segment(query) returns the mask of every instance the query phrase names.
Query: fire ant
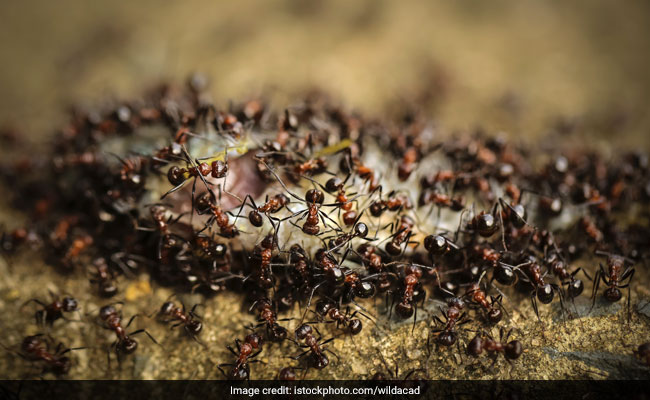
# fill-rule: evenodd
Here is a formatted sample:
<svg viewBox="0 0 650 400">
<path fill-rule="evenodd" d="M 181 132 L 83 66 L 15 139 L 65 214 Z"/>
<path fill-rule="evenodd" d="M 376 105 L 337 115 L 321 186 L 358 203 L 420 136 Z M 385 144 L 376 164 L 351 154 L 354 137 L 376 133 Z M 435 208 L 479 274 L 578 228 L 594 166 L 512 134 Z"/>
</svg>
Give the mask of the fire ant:
<svg viewBox="0 0 650 400">
<path fill-rule="evenodd" d="M 504 329 L 501 327 L 499 341 L 494 340 L 489 333 L 483 331 L 483 334 L 479 333 L 471 340 L 467 347 L 468 354 L 474 357 L 478 357 L 485 351 L 492 354 L 503 353 L 507 362 L 511 363 L 511 361 L 519 358 L 523 352 L 523 347 L 520 341 L 516 340 L 508 342 L 507 341 L 512 331 L 512 329 L 508 331 L 504 338 Z M 495 356 L 493 364 L 497 361 Z"/>
<path fill-rule="evenodd" d="M 309 349 L 295 357 L 290 357 L 293 359 L 298 360 L 310 353 L 309 366 L 319 369 L 325 368 L 330 362 L 325 352 L 329 352 L 339 359 L 337 355 L 326 347 L 323 346 L 335 339 L 332 338 L 321 342 L 321 338 L 320 334 L 316 328 L 312 328 L 310 325 L 304 324 L 297 328 L 295 332 L 296 340 L 304 340 L 304 344 L 300 345 L 301 348 L 307 348 Z M 315 329 L 319 336 L 317 339 L 313 333 Z"/>
<path fill-rule="evenodd" d="M 133 315 L 125 327 L 122 326 L 122 314 L 112 305 L 108 305 L 101 308 L 98 315 L 104 324 L 104 328 L 114 331 L 117 338 L 115 342 L 111 345 L 111 350 L 113 347 L 120 363 L 120 353 L 131 354 L 137 349 L 138 343 L 132 336 L 144 332 L 154 343 L 159 344 L 145 329 L 140 329 L 127 334 L 126 330 L 137 316 L 138 315 Z M 110 364 L 110 356 L 108 359 Z"/>
<path fill-rule="evenodd" d="M 257 310 L 259 313 L 258 325 L 253 328 L 257 328 L 265 325 L 267 338 L 271 341 L 280 342 L 287 338 L 287 330 L 276 322 L 281 321 L 285 321 L 290 319 L 278 320 L 272 301 L 266 298 L 262 298 L 254 302 L 250 309 L 251 310 L 257 306 Z"/>
<path fill-rule="evenodd" d="M 440 333 L 436 336 L 435 340 L 437 344 L 448 347 L 453 345 L 457 341 L 458 335 L 455 328 L 471 322 L 467 315 L 463 310 L 465 306 L 464 302 L 461 298 L 455 297 L 449 297 L 447 300 L 447 305 L 448 307 L 446 311 L 441 310 L 443 317 L 445 319 L 444 323 L 438 316 L 434 316 L 434 320 L 444 326 L 441 328 L 432 330 L 431 333 Z M 427 340 L 427 348 L 429 348 L 429 337 Z"/>
<path fill-rule="evenodd" d="M 163 304 L 158 312 L 159 320 L 164 323 L 168 323 L 174 321 L 178 321 L 170 327 L 173 329 L 183 324 L 185 330 L 190 337 L 199 343 L 202 344 L 197 337 L 201 331 L 203 326 L 201 321 L 195 311 L 200 304 L 195 304 L 189 312 L 185 312 L 185 306 L 183 303 L 181 308 L 177 307 L 173 302 L 168 301 Z"/>
<path fill-rule="evenodd" d="M 47 324 L 51 327 L 55 321 L 61 318 L 66 319 L 63 313 L 66 312 L 73 312 L 78 310 L 78 303 L 76 299 L 67 296 L 60 300 L 54 300 L 51 304 L 46 304 L 37 299 L 31 299 L 24 303 L 21 308 L 31 302 L 34 302 L 43 307 L 35 313 L 35 318 L 38 325 L 43 325 Z"/>
<path fill-rule="evenodd" d="M 260 362 L 260 360 L 249 361 L 258 355 L 262 350 L 262 339 L 257 333 L 251 333 L 245 337 L 243 343 L 239 339 L 235 339 L 235 343 L 237 347 L 237 352 L 229 345 L 225 347 L 238 358 L 235 363 L 229 363 L 219 364 L 217 367 L 226 378 L 230 380 L 250 380 L 250 369 L 249 364 Z M 222 368 L 220 367 L 231 366 L 233 367 L 227 375 Z M 258 350 L 260 351 L 253 353 L 253 350 Z"/>
<path fill-rule="evenodd" d="M 629 266 L 625 269 L 625 264 L 626 258 L 618 255 L 597 251 L 596 254 L 603 255 L 607 255 L 608 272 L 606 272 L 602 264 L 599 264 L 599 269 L 596 274 L 592 291 L 592 303 L 591 310 L 594 307 L 599 286 L 601 280 L 608 287 L 604 293 L 606 299 L 610 302 L 616 302 L 620 300 L 622 296 L 620 289 L 628 288 L 628 297 L 627 301 L 628 315 L 628 321 L 630 317 L 630 299 L 631 291 L 630 284 L 635 272 L 634 268 Z M 622 284 L 624 280 L 628 280 L 626 284 Z"/>
</svg>

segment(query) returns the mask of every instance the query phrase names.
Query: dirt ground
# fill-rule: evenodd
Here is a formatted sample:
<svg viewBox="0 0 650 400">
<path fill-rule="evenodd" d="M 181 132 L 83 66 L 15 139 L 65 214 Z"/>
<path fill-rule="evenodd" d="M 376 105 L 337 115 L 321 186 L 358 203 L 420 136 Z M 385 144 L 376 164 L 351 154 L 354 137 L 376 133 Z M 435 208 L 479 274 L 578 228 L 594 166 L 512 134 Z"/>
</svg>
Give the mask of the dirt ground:
<svg viewBox="0 0 650 400">
<path fill-rule="evenodd" d="M 622 3 L 590 1 L 540 3 L 535 1 L 385 2 L 316 1 L 307 6 L 298 1 L 225 3 L 196 0 L 180 2 L 143 1 L 122 4 L 65 0 L 54 2 L 3 2 L 0 6 L 0 47 L 4 60 L 0 76 L 0 123 L 18 127 L 37 152 L 48 144 L 47 138 L 65 119 L 65 106 L 74 103 L 94 103 L 106 98 L 127 98 L 162 80 L 182 80 L 196 70 L 209 77 L 217 104 L 263 94 L 280 108 L 311 88 L 323 89 L 348 107 L 370 113 L 392 112 L 407 101 L 421 101 L 444 133 L 483 127 L 490 132 L 502 132 L 514 140 L 539 140 L 552 131 L 566 132 L 566 146 L 588 143 L 608 153 L 613 148 L 650 149 L 650 100 L 649 5 L 641 0 Z M 517 305 L 506 325 L 527 350 L 511 368 L 502 358 L 491 368 L 487 358 L 479 364 L 454 349 L 427 348 L 426 341 L 435 303 L 427 303 L 413 330 L 411 321 L 388 320 L 381 303 L 362 303 L 377 316 L 377 326 L 367 323 L 361 335 L 336 339 L 330 347 L 338 356 L 327 369 L 309 371 L 307 378 L 366 378 L 379 371 L 399 365 L 400 376 L 415 368 L 424 368 L 428 377 L 442 379 L 592 379 L 649 378 L 650 370 L 634 358 L 633 349 L 650 339 L 650 286 L 647 265 L 638 265 L 632 288 L 631 321 L 627 321 L 625 301 L 611 305 L 599 301 L 590 315 L 588 293 L 583 294 L 574 305 L 578 319 L 564 320 L 557 306 L 542 306 L 538 322 L 526 298 L 507 291 L 506 307 Z M 20 306 L 31 298 L 47 299 L 49 291 L 73 294 L 82 303 L 81 322 L 56 323 L 51 335 L 71 346 L 89 346 L 74 353 L 70 378 L 205 379 L 222 377 L 216 365 L 233 359 L 224 346 L 241 336 L 254 316 L 240 311 L 241 297 L 226 292 L 210 299 L 181 294 L 184 304 L 203 303 L 205 349 L 185 336 L 147 318 L 171 293 L 143 276 L 132 282 L 120 278 L 125 316 L 142 315 L 133 323 L 150 331 L 161 347 L 141 336 L 138 351 L 118 366 L 113 359 L 110 370 L 105 355 L 113 337 L 87 317 L 107 302 L 93 295 L 86 276 L 63 276 L 44 264 L 41 254 L 24 253 L 11 260 L 0 260 L 0 322 L 3 346 L 15 347 L 25 335 L 39 332 L 29 309 Z M 272 345 L 259 356 L 266 364 L 251 365 L 253 378 L 272 379 L 281 367 L 296 364 L 286 357 L 299 353 L 288 341 L 282 346 Z M 39 369 L 8 351 L 0 351 L 0 378 L 36 377 Z M 22 217 L 3 205 L 0 222 L 11 228 L 20 225 Z M 597 261 L 586 260 L 577 264 L 594 273 Z M 466 343 L 472 335 L 469 331 L 460 341 Z"/>
</svg>

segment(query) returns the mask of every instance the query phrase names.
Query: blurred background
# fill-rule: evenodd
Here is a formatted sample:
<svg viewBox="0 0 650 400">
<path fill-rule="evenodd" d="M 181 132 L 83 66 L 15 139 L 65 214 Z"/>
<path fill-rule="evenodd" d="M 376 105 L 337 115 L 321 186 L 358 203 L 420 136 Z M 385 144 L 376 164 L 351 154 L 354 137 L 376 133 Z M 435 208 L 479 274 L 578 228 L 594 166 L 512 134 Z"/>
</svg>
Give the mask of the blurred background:
<svg viewBox="0 0 650 400">
<path fill-rule="evenodd" d="M 578 130 L 580 135 L 627 147 L 650 144 L 650 73 L 650 2 L 639 0 L 616 2 L 603 0 L 555 1 L 398 1 L 301 1 L 297 0 L 217 2 L 204 0 L 166 1 L 92 1 L 74 0 L 42 1 L 3 1 L 0 5 L 0 47 L 3 61 L 0 71 L 0 124 L 16 126 L 34 139 L 57 128 L 64 120 L 66 107 L 73 103 L 92 103 L 108 97 L 126 98 L 164 80 L 183 81 L 193 72 L 201 72 L 210 78 L 217 103 L 263 94 L 285 104 L 307 89 L 320 88 L 340 100 L 348 107 L 372 113 L 387 111 L 406 100 L 420 102 L 447 129 L 471 129 L 480 125 L 491 131 L 503 131 L 517 137 L 538 137 L 553 129 L 563 131 Z"/>
</svg>

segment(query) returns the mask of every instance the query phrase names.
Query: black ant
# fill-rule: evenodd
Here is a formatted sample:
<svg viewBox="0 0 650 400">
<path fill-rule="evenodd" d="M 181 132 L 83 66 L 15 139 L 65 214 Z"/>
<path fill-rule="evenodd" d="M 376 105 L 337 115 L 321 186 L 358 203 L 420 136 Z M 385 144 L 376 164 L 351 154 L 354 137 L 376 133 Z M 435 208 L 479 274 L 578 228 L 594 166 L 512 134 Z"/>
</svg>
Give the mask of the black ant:
<svg viewBox="0 0 650 400">
<path fill-rule="evenodd" d="M 138 315 L 133 315 L 125 327 L 122 326 L 122 314 L 112 305 L 108 305 L 101 308 L 99 312 L 99 318 L 103 321 L 105 329 L 113 330 L 117 338 L 116 340 L 111 346 L 115 351 L 119 362 L 121 353 L 127 354 L 131 354 L 137 349 L 138 343 L 132 336 L 144 332 L 154 343 L 159 344 L 145 329 L 140 329 L 127 334 L 126 330 L 137 316 Z"/>
<path fill-rule="evenodd" d="M 319 369 L 322 369 L 329 365 L 329 359 L 325 353 L 328 352 L 334 355 L 338 359 L 337 355 L 326 347 L 323 346 L 335 339 L 332 338 L 321 342 L 321 338 L 320 334 L 316 328 L 312 328 L 310 325 L 304 324 L 295 330 L 295 335 L 297 340 L 302 340 L 305 342 L 300 347 L 309 349 L 295 357 L 290 357 L 293 359 L 298 360 L 308 354 L 310 354 L 309 366 Z M 319 336 L 320 337 L 315 337 L 313 333 L 315 329 Z"/>
<path fill-rule="evenodd" d="M 565 310 L 563 293 L 557 285 L 553 284 L 545 283 L 543 279 L 546 273 L 542 274 L 540 265 L 535 260 L 533 256 L 528 256 L 529 260 L 526 262 L 517 266 L 509 266 L 501 262 L 501 266 L 506 266 L 515 270 L 522 271 L 518 268 L 523 268 L 522 279 L 525 282 L 529 282 L 533 288 L 531 295 L 531 301 L 535 312 L 539 320 L 539 314 L 537 304 L 537 299 L 544 304 L 550 304 L 553 300 L 555 292 L 558 292 L 560 299 L 562 310 Z"/>
<path fill-rule="evenodd" d="M 258 360 L 249 361 L 258 355 L 262 350 L 262 338 L 254 332 L 245 337 L 244 341 L 242 342 L 238 339 L 234 340 L 238 350 L 236 351 L 229 345 L 225 347 L 238 358 L 235 363 L 228 363 L 220 364 L 217 366 L 223 375 L 230 380 L 250 380 L 250 369 L 249 364 L 262 361 Z M 225 366 L 232 366 L 232 368 L 227 375 L 221 367 Z M 260 350 L 254 353 L 253 351 L 258 349 Z"/>
<path fill-rule="evenodd" d="M 31 361 L 42 361 L 45 365 L 42 373 L 51 372 L 56 375 L 64 375 L 68 373 L 72 364 L 70 358 L 64 355 L 70 351 L 83 349 L 86 347 L 72 348 L 65 348 L 63 343 L 59 343 L 53 353 L 49 352 L 50 344 L 48 340 L 45 344 L 41 338 L 43 334 L 39 334 L 25 337 L 21 345 L 21 353 L 18 353 L 21 357 Z"/>
<path fill-rule="evenodd" d="M 214 223 L 216 223 L 220 230 L 220 235 L 226 238 L 233 238 L 239 235 L 239 230 L 233 222 L 231 225 L 228 214 L 220 206 L 216 204 L 215 197 L 212 191 L 203 193 L 197 200 L 196 203 L 197 214 L 201 215 L 207 213 L 211 214 L 209 219 L 206 223 L 206 227 L 210 226 Z"/>
<path fill-rule="evenodd" d="M 66 319 L 63 313 L 66 312 L 73 312 L 78 310 L 78 303 L 76 299 L 67 296 L 60 300 L 54 300 L 51 304 L 46 304 L 37 299 L 31 299 L 24 303 L 21 308 L 31 302 L 35 302 L 43 308 L 35 312 L 35 317 L 37 324 L 42 325 L 48 324 L 46 325 L 52 326 L 55 321 L 61 318 Z"/>
<path fill-rule="evenodd" d="M 516 340 L 508 342 L 507 341 L 510 336 L 512 329 L 508 331 L 504 338 L 504 329 L 500 328 L 500 337 L 498 341 L 494 340 L 487 332 L 479 333 L 470 341 L 467 347 L 468 354 L 474 357 L 478 357 L 485 351 L 491 354 L 502 353 L 504 354 L 506 361 L 510 362 L 520 357 L 523 352 L 523 347 L 520 341 Z M 493 364 L 497 362 L 495 356 Z"/>
<path fill-rule="evenodd" d="M 596 254 L 608 256 L 607 260 L 608 268 L 607 273 L 602 264 L 599 264 L 599 269 L 596 274 L 592 291 L 592 310 L 595 304 L 596 296 L 601 280 L 608 287 L 604 293 L 606 299 L 610 302 L 616 302 L 620 300 L 622 296 L 620 289 L 628 288 L 628 297 L 627 301 L 628 315 L 628 320 L 630 316 L 630 296 L 631 292 L 630 283 L 634 275 L 635 270 L 632 266 L 625 267 L 626 258 L 621 256 L 602 252 L 597 252 Z M 626 280 L 627 284 L 622 284 Z"/>
<path fill-rule="evenodd" d="M 172 329 L 182 325 L 189 336 L 199 343 L 201 343 L 196 336 L 201 332 L 203 325 L 195 311 L 200 304 L 195 304 L 189 312 L 186 312 L 184 303 L 181 308 L 176 306 L 172 301 L 168 301 L 163 304 L 158 312 L 158 316 L 161 322 L 166 323 L 174 321 L 177 322 L 170 327 Z"/>
</svg>

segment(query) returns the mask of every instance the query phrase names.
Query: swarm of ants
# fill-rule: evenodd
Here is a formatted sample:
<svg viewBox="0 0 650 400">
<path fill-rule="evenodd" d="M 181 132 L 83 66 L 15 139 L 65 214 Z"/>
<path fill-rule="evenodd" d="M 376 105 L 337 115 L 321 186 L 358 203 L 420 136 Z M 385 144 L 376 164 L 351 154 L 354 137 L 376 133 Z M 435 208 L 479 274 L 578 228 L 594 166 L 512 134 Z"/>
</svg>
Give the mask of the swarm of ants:
<svg viewBox="0 0 650 400">
<path fill-rule="evenodd" d="M 48 157 L 27 157 L 1 166 L 5 185 L 11 185 L 14 203 L 31 218 L 27 227 L 2 232 L 1 249 L 7 259 L 24 247 L 41 248 L 49 264 L 66 274 L 87 274 L 91 289 L 106 304 L 89 317 L 114 334 L 115 341 L 105 345 L 109 357 L 119 361 L 138 350 L 137 334 L 144 333 L 156 344 L 157 340 L 144 329 L 128 330 L 134 316 L 125 323 L 117 301 L 122 288 L 118 284 L 144 269 L 159 283 L 176 291 L 218 296 L 221 291 L 235 291 L 256 322 L 242 328 L 242 339 L 227 347 L 234 357 L 217 365 L 226 379 L 254 379 L 257 356 L 269 346 L 290 342 L 296 350 L 277 378 L 296 379 L 345 360 L 333 351 L 331 343 L 393 319 L 418 321 L 427 320 L 427 353 L 455 347 L 468 360 L 485 357 L 514 364 L 525 355 L 528 340 L 509 324 L 520 298 L 531 303 L 535 318 L 542 322 L 544 306 L 555 302 L 563 319 L 578 318 L 577 298 L 590 296 L 591 309 L 599 299 L 613 303 L 625 300 L 628 320 L 635 269 L 646 265 L 650 232 L 647 222 L 650 193 L 650 168 L 647 154 L 628 152 L 610 160 L 588 149 L 539 155 L 534 148 L 479 134 L 432 140 L 426 119 L 411 116 L 396 124 L 365 120 L 317 96 L 277 113 L 259 99 L 219 109 L 207 102 L 202 79 L 191 79 L 186 90 L 164 85 L 141 100 L 90 110 L 77 109 L 57 136 Z M 18 350 L 5 347 L 56 375 L 68 374 L 73 360 L 64 344 L 51 350 L 49 334 L 26 337 Z M 189 338 L 203 346 L 212 345 L 200 337 L 204 324 L 196 308 L 169 299 L 155 313 L 159 322 L 182 328 Z M 78 310 L 78 302 L 70 296 L 46 301 L 34 298 L 35 320 L 44 330 Z M 622 224 L 617 216 L 640 208 L 638 221 Z M 591 255 L 596 268 L 574 268 L 574 261 Z M 647 364 L 647 342 L 633 352 Z M 367 378 L 386 375 L 378 371 L 369 371 Z M 299 318 L 286 317 L 299 308 Z M 421 376 L 419 368 L 405 374 Z"/>
</svg>

